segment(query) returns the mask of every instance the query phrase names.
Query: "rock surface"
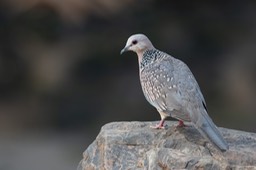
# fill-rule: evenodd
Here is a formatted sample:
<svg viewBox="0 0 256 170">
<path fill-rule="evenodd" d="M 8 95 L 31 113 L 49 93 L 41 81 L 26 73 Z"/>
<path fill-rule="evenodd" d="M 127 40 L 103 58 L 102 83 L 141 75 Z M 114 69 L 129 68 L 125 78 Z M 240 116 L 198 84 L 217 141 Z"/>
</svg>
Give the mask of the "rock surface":
<svg viewBox="0 0 256 170">
<path fill-rule="evenodd" d="M 216 149 L 213 145 L 209 143 L 190 125 L 180 128 L 176 127 L 177 122 L 173 121 L 166 121 L 167 128 L 165 130 L 151 129 L 150 126 L 155 124 L 158 122 L 115 122 L 104 125 L 96 139 L 86 150 L 83 155 L 83 158 L 78 166 L 78 170 L 160 170 L 183 169 L 233 169 L 237 169 L 241 170 L 248 169 L 256 169 L 256 134 L 240 131 L 222 128 L 220 130 L 230 147 L 228 151 L 223 153 Z"/>
</svg>

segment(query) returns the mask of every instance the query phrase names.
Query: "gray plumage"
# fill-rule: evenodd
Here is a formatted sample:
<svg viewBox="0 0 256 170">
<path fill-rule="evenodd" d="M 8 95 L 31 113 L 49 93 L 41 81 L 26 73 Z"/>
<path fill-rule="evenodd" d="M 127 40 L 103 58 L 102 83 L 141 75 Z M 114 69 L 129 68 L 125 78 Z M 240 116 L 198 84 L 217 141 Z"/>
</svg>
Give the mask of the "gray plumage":
<svg viewBox="0 0 256 170">
<path fill-rule="evenodd" d="M 159 124 L 154 128 L 163 128 L 163 124 L 165 119 L 170 116 L 182 121 L 192 122 L 192 123 L 201 134 L 215 145 L 222 151 L 228 150 L 228 146 L 216 126 L 208 115 L 205 101 L 198 84 L 191 71 L 185 63 L 171 56 L 164 52 L 157 50 L 146 36 L 142 34 L 135 34 L 130 37 L 127 42 L 125 48 L 120 52 L 122 53 L 129 50 L 136 52 L 138 56 L 140 72 L 140 79 L 143 92 L 148 102 L 156 108 L 160 114 L 161 120 Z"/>
</svg>

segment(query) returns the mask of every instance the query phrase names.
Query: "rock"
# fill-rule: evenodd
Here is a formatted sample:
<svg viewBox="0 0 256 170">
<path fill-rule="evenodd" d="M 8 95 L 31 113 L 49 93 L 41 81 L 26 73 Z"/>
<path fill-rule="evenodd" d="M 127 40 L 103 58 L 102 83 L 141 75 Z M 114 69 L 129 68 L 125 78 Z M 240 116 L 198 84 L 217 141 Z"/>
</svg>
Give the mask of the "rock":
<svg viewBox="0 0 256 170">
<path fill-rule="evenodd" d="M 78 170 L 130 170 L 159 170 L 182 169 L 228 169 L 236 169 L 240 170 L 249 169 L 256 169 L 256 134 L 223 128 L 219 128 L 225 139 L 229 143 L 230 149 L 223 153 L 205 140 L 192 125 L 187 124 L 188 126 L 180 128 L 176 126 L 178 122 L 172 121 L 166 122 L 167 128 L 164 130 L 154 129 L 148 128 L 152 125 L 156 124 L 156 122 L 115 122 L 104 125 L 96 139 L 86 150 L 83 155 L 83 158 L 78 166 Z"/>
</svg>

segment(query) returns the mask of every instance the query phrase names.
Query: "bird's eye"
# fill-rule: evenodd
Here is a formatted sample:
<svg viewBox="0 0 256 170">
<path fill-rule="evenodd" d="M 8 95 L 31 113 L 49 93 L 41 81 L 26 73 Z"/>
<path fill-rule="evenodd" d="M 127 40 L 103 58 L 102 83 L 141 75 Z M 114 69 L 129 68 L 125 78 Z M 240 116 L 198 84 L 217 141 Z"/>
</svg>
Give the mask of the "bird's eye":
<svg viewBox="0 0 256 170">
<path fill-rule="evenodd" d="M 133 40 L 132 43 L 133 45 L 137 44 L 137 40 Z"/>
</svg>

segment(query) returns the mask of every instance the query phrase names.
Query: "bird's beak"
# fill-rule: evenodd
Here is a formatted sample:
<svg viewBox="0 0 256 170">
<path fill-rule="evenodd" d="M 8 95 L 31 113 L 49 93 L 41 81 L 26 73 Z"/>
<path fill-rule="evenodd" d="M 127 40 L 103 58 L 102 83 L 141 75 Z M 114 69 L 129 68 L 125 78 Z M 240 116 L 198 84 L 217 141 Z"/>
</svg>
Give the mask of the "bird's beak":
<svg viewBox="0 0 256 170">
<path fill-rule="evenodd" d="M 125 47 L 121 50 L 120 55 L 129 50 L 129 46 Z"/>
</svg>

